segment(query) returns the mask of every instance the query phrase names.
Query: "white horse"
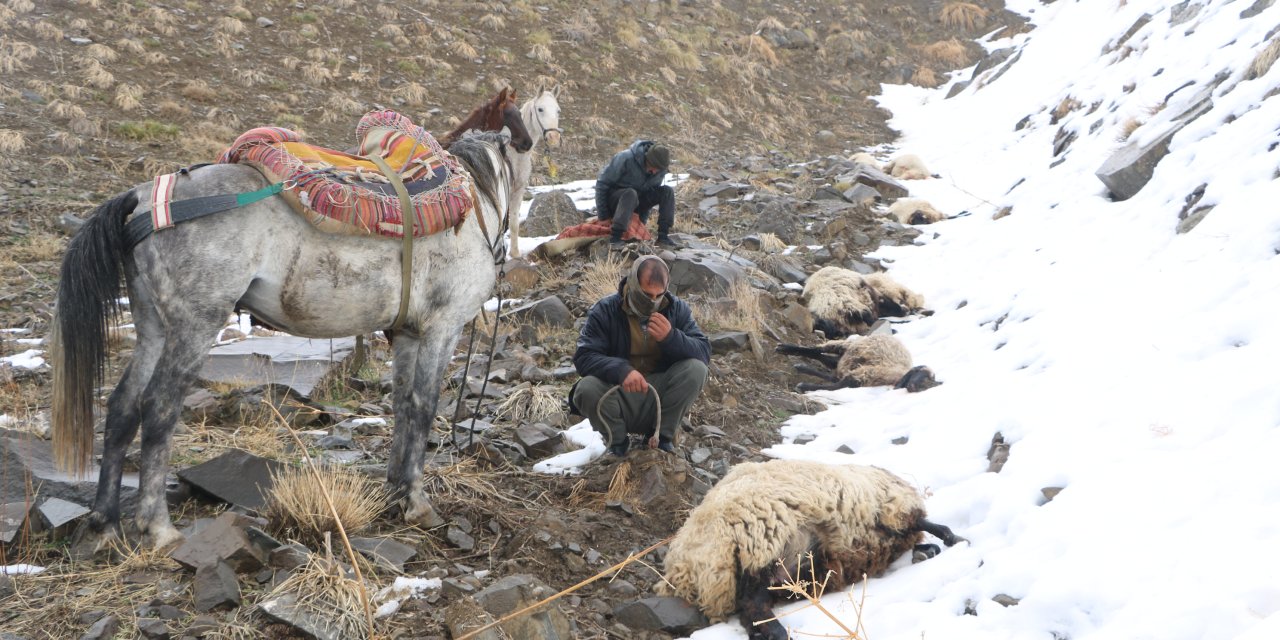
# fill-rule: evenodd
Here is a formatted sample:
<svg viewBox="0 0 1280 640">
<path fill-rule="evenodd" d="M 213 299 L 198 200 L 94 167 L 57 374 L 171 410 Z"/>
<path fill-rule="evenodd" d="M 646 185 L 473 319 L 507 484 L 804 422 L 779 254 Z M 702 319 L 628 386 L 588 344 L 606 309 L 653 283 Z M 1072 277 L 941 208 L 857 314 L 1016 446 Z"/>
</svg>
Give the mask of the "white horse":
<svg viewBox="0 0 1280 640">
<path fill-rule="evenodd" d="M 533 155 L 540 141 L 545 140 L 549 147 L 559 146 L 561 133 L 559 125 L 560 106 L 557 99 L 561 89 L 559 85 L 549 89 L 539 83 L 533 98 L 521 104 L 520 111 L 524 125 L 533 141 L 532 147 L 526 152 L 513 153 L 512 167 L 513 179 L 512 206 L 516 208 L 516 213 L 511 216 L 509 256 L 520 257 L 518 245 L 519 227 L 519 217 L 518 213 L 532 171 Z"/>
<path fill-rule="evenodd" d="M 395 325 L 403 287 L 400 238 L 323 233 L 296 212 L 278 194 L 150 234 L 131 248 L 125 220 L 137 211 L 147 217 L 154 183 L 141 184 L 102 205 L 71 241 L 62 263 L 54 339 L 53 431 L 57 458 L 78 472 L 87 468 L 93 452 L 95 389 L 103 382 L 108 320 L 119 313 L 121 276 L 126 284 L 137 335 L 133 357 L 107 403 L 100 477 L 94 508 L 76 536 L 76 548 L 92 553 L 120 534 L 120 487 L 125 451 L 141 427 L 141 485 L 136 517 L 139 532 L 158 549 L 183 538 L 170 519 L 164 491 L 170 446 L 184 396 L 195 381 L 209 346 L 226 318 L 237 306 L 294 335 L 324 338 L 368 333 Z M 494 289 L 504 216 L 509 214 L 510 173 L 506 137 L 496 133 L 471 133 L 449 149 L 471 176 L 478 198 L 461 227 L 413 240 L 409 302 L 403 323 L 394 333 L 394 430 L 386 479 L 397 508 L 410 523 L 430 523 L 437 518 L 422 484 L 425 452 L 447 365 L 464 326 Z M 262 193 L 267 184 L 259 170 L 245 164 L 214 164 L 190 170 L 175 179 L 174 202 L 228 194 Z"/>
</svg>

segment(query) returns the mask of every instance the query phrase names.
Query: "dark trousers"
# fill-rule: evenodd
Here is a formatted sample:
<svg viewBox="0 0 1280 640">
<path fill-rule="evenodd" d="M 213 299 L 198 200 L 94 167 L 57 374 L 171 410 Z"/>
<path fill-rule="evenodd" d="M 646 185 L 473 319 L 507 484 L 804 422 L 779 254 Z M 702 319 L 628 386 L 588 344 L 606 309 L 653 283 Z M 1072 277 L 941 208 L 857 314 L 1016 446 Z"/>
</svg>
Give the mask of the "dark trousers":
<svg viewBox="0 0 1280 640">
<path fill-rule="evenodd" d="M 574 389 L 573 403 L 588 419 L 593 428 L 604 437 L 606 445 L 615 445 L 625 442 L 629 433 L 652 436 L 655 423 L 659 423 L 659 434 L 664 440 L 673 441 L 680 422 L 699 395 L 708 378 L 708 367 L 700 360 L 691 358 L 677 362 L 666 371 L 645 376 L 648 383 L 656 390 L 661 401 L 661 416 L 656 413 L 657 406 L 651 392 L 631 393 L 620 390 L 610 395 L 602 405 L 599 400 L 614 386 L 596 377 L 589 376 L 582 378 Z"/>
<path fill-rule="evenodd" d="M 631 188 L 617 189 L 609 193 L 608 200 L 609 207 L 607 211 L 599 212 L 600 220 L 612 219 L 611 232 L 613 237 L 620 238 L 627 231 L 633 213 L 638 214 L 642 223 L 647 224 L 651 209 L 656 205 L 659 211 L 658 230 L 660 236 L 668 234 L 674 224 L 675 206 L 674 189 L 666 185 L 639 192 Z"/>
</svg>

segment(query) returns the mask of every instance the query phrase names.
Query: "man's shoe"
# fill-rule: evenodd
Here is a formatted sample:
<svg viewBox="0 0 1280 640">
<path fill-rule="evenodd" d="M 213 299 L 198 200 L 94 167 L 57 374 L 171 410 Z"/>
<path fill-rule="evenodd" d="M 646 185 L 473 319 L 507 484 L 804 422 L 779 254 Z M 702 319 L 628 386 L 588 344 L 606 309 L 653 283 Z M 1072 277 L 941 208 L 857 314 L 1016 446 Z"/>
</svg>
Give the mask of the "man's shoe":
<svg viewBox="0 0 1280 640">
<path fill-rule="evenodd" d="M 608 244 L 610 251 L 620 251 L 626 249 L 626 243 L 619 239 L 615 240 L 611 239 Z"/>
<path fill-rule="evenodd" d="M 660 437 L 657 448 L 665 452 L 674 453 L 674 448 L 673 443 L 669 440 L 665 438 Z"/>
<path fill-rule="evenodd" d="M 608 447 L 608 453 L 617 457 L 625 457 L 627 453 L 629 443 L 625 441 L 619 444 L 612 445 Z"/>
<path fill-rule="evenodd" d="M 671 248 L 680 248 L 679 244 L 673 240 L 666 234 L 660 234 L 655 244 L 659 246 Z"/>
</svg>

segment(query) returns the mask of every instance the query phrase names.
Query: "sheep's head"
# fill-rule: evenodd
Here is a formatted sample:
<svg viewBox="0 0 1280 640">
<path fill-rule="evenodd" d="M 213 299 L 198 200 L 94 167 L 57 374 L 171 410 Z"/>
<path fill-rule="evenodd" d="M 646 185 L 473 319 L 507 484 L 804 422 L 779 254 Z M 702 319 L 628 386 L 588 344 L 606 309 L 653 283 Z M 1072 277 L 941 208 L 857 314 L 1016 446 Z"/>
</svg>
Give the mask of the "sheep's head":
<svg viewBox="0 0 1280 640">
<path fill-rule="evenodd" d="M 901 378 L 895 386 L 895 389 L 905 389 L 909 392 L 920 392 L 937 386 L 941 384 L 936 378 L 930 367 L 920 365 L 912 368 Z"/>
</svg>

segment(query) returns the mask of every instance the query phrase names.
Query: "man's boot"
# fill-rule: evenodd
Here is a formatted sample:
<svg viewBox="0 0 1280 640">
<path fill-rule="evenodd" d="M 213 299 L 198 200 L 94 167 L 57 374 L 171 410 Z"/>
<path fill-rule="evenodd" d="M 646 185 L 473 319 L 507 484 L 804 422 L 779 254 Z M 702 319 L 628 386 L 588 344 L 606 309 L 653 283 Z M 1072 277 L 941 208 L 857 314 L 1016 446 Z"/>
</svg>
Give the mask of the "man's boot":
<svg viewBox="0 0 1280 640">
<path fill-rule="evenodd" d="M 610 250 L 621 250 L 625 248 L 625 244 L 622 238 L 622 234 L 616 231 L 611 231 L 609 246 Z"/>
</svg>

